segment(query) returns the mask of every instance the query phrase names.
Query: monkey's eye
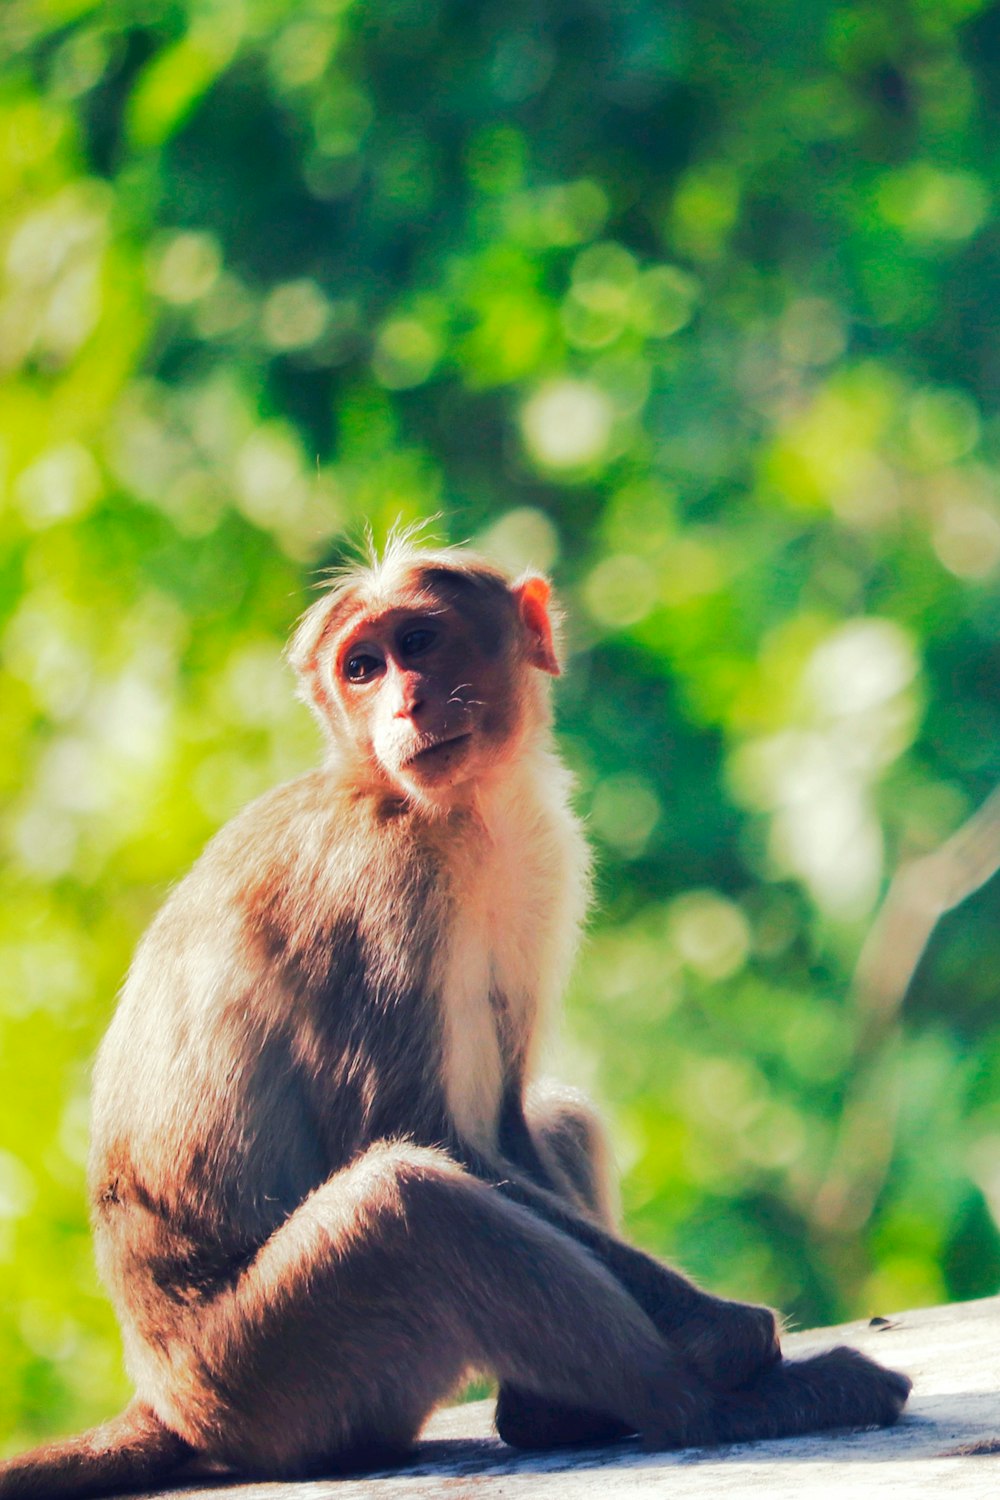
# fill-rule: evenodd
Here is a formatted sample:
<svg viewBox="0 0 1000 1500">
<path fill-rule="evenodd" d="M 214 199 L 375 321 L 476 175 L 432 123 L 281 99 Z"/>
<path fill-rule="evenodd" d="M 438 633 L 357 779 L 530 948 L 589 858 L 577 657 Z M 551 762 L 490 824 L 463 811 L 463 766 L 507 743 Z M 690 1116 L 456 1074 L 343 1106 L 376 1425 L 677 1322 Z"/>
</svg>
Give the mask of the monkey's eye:
<svg viewBox="0 0 1000 1500">
<path fill-rule="evenodd" d="M 344 662 L 343 673 L 346 679 L 352 682 L 365 682 L 371 679 L 382 666 L 381 660 L 373 655 L 364 653 L 356 653 L 347 657 Z"/>
<path fill-rule="evenodd" d="M 434 629 L 418 627 L 405 632 L 399 641 L 401 653 L 408 658 L 421 655 L 433 645 L 437 637 L 437 633 Z"/>
</svg>

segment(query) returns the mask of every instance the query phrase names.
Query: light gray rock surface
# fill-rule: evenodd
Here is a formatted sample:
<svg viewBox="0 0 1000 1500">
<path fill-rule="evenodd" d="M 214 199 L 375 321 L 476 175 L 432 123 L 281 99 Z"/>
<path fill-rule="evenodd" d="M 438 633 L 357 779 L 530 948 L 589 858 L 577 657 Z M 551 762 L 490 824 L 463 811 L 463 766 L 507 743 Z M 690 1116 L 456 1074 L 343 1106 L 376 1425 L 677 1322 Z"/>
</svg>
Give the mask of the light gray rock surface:
<svg viewBox="0 0 1000 1500">
<path fill-rule="evenodd" d="M 260 1482 L 209 1484 L 157 1492 L 155 1497 L 212 1500 L 474 1500 L 618 1500 L 657 1494 L 676 1500 L 725 1500 L 726 1495 L 804 1500 L 808 1497 L 914 1497 L 1000 1496 L 1000 1297 L 895 1315 L 882 1327 L 859 1323 L 789 1336 L 783 1341 L 788 1354 L 801 1354 L 844 1341 L 911 1375 L 915 1388 L 900 1423 L 895 1428 L 656 1454 L 644 1453 L 636 1440 L 605 1447 L 522 1457 L 502 1444 L 491 1432 L 492 1401 L 442 1410 L 431 1420 L 409 1465 L 358 1477 L 290 1483 Z"/>
</svg>

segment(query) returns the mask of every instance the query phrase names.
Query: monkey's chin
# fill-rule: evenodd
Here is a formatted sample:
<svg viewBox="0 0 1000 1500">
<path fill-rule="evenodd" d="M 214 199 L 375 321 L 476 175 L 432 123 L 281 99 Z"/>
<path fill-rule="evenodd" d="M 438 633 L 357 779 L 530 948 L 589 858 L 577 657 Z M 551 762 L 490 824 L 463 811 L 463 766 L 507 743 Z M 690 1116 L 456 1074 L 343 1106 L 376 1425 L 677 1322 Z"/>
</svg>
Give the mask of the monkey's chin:
<svg viewBox="0 0 1000 1500">
<path fill-rule="evenodd" d="M 473 735 L 467 732 L 428 746 L 409 758 L 400 769 L 399 780 L 419 802 L 437 803 L 451 800 L 450 794 L 469 779 L 473 770 Z"/>
</svg>

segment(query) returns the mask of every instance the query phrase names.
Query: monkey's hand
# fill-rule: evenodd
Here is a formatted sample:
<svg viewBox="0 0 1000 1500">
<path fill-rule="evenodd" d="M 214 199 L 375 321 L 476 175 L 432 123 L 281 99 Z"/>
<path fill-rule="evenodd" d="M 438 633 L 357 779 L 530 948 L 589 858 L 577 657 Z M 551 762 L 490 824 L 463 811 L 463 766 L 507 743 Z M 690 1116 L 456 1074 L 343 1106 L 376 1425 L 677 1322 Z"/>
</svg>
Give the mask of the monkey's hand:
<svg viewBox="0 0 1000 1500">
<path fill-rule="evenodd" d="M 701 1293 L 694 1305 L 679 1309 L 675 1297 L 649 1312 L 653 1323 L 711 1388 L 725 1391 L 742 1386 L 781 1358 L 778 1321 L 773 1311 L 766 1307 L 725 1300 Z"/>
</svg>

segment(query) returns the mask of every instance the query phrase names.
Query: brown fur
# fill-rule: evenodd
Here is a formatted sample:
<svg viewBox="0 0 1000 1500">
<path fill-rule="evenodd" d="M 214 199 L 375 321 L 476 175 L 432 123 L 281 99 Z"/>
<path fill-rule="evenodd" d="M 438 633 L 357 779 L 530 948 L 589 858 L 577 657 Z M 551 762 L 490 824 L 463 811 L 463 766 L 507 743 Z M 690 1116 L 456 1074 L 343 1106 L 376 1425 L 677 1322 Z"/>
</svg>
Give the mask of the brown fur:
<svg viewBox="0 0 1000 1500">
<path fill-rule="evenodd" d="M 351 575 L 304 617 L 291 657 L 331 744 L 327 765 L 259 799 L 225 827 L 170 897 L 141 944 L 95 1069 L 91 1187 L 98 1260 L 118 1311 L 137 1400 L 117 1424 L 0 1466 L 0 1497 L 100 1493 L 151 1482 L 194 1458 L 261 1475 L 311 1474 L 408 1447 L 432 1408 L 474 1367 L 500 1378 L 499 1431 L 529 1447 L 640 1431 L 648 1443 L 674 1445 L 894 1420 L 909 1383 L 846 1349 L 797 1365 L 780 1362 L 771 1312 L 713 1298 L 617 1237 L 600 1125 L 578 1094 L 528 1089 L 541 1014 L 565 975 L 587 893 L 586 854 L 552 747 L 543 674 L 558 671 L 543 579 L 512 585 L 487 565 L 449 553 L 416 553 L 401 544 L 377 567 Z"/>
</svg>

